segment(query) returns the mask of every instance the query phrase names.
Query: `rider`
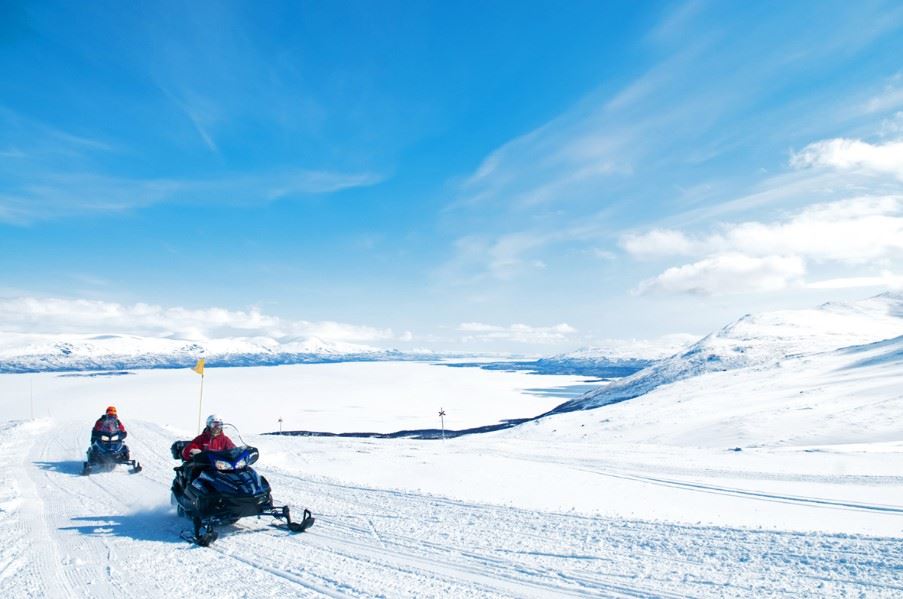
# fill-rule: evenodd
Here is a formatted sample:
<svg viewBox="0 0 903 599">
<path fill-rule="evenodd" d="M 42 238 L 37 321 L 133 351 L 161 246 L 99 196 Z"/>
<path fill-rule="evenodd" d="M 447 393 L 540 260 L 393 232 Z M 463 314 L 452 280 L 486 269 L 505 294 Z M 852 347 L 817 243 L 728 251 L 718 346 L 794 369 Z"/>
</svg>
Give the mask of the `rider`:
<svg viewBox="0 0 903 599">
<path fill-rule="evenodd" d="M 120 439 L 124 439 L 128 435 L 123 424 L 118 418 L 116 407 L 111 405 L 106 408 L 105 414 L 100 417 L 96 422 L 92 430 L 91 439 L 92 443 L 100 438 L 101 435 L 120 434 Z"/>
<path fill-rule="evenodd" d="M 205 430 L 183 448 L 182 455 L 183 459 L 187 461 L 192 459 L 194 456 L 202 451 L 221 451 L 234 448 L 235 446 L 231 439 L 223 433 L 223 420 L 214 414 L 207 417 Z"/>
</svg>

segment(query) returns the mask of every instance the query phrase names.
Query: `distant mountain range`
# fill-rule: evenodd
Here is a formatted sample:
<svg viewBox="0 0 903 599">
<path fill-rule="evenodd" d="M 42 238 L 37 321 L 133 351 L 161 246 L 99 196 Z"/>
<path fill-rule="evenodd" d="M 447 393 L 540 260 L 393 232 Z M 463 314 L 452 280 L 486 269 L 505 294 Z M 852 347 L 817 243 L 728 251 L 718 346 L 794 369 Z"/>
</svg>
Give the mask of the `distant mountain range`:
<svg viewBox="0 0 903 599">
<path fill-rule="evenodd" d="M 134 369 L 191 367 L 199 357 L 204 357 L 209 367 L 227 367 L 358 361 L 433 360 L 456 358 L 476 358 L 478 354 L 441 354 L 424 350 L 404 351 L 330 341 L 312 337 L 287 341 L 264 337 L 240 337 L 213 339 L 203 342 L 190 340 L 117 334 L 100 335 L 0 333 L 0 372 L 83 371 L 118 371 Z M 448 363 L 452 366 L 475 366 L 496 370 L 525 370 L 542 373 L 571 374 L 608 378 L 627 376 L 689 345 L 696 337 L 684 335 L 672 335 L 653 341 L 610 341 L 602 345 L 546 358 L 516 361 L 485 361 Z"/>
<path fill-rule="evenodd" d="M 538 360 L 536 364 L 536 370 L 547 373 L 562 373 L 597 376 L 604 378 L 610 378 L 629 375 L 650 366 L 656 362 L 682 351 L 698 340 L 698 336 L 682 334 L 673 334 L 653 340 L 611 340 L 606 343 Z"/>
<path fill-rule="evenodd" d="M 180 368 L 194 365 L 198 358 L 205 357 L 207 365 L 212 367 L 272 365 L 345 361 L 407 360 L 434 359 L 435 355 L 428 353 L 406 353 L 346 343 L 331 342 L 313 337 L 284 342 L 265 337 L 213 339 L 205 342 L 126 335 L 60 335 L 5 333 L 0 335 L 0 372 L 115 370 L 161 368 Z"/>
<path fill-rule="evenodd" d="M 637 397 L 657 387 L 706 372 L 772 365 L 786 358 L 887 340 L 903 335 L 903 293 L 894 292 L 855 302 L 828 303 L 814 309 L 778 311 L 745 316 L 700 340 L 690 335 L 672 335 L 653 340 L 610 341 L 596 346 L 534 360 L 479 362 L 458 361 L 448 366 L 474 366 L 496 370 L 525 370 L 547 374 L 571 374 L 619 380 L 556 408 L 555 412 L 582 410 Z M 280 341 L 267 337 L 238 337 L 198 341 L 128 335 L 44 334 L 0 333 L 0 372 L 79 371 L 114 371 L 155 368 L 179 368 L 192 366 L 200 356 L 212 367 L 251 366 L 355 361 L 438 360 L 453 356 L 425 351 L 406 352 L 324 340 L 314 337 Z"/>
<path fill-rule="evenodd" d="M 699 339 L 698 335 L 674 334 L 651 340 L 610 340 L 598 345 L 539 359 L 448 363 L 453 367 L 478 367 L 488 370 L 515 371 L 526 371 L 537 374 L 554 374 L 584 376 L 605 379 L 625 377 L 650 366 L 660 360 L 683 350 Z"/>
</svg>

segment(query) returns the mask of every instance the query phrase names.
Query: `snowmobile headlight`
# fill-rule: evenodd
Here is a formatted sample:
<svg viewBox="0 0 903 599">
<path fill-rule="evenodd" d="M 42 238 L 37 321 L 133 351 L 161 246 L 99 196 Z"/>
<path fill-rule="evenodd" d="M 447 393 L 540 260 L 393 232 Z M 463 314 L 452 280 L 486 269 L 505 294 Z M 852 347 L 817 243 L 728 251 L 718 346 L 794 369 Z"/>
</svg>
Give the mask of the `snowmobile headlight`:
<svg viewBox="0 0 903 599">
<path fill-rule="evenodd" d="M 110 441 L 110 437 L 107 435 L 102 435 L 101 438 L 102 441 Z"/>
<path fill-rule="evenodd" d="M 235 463 L 234 468 L 237 470 L 244 468 L 247 464 L 246 459 L 242 458 Z"/>
<path fill-rule="evenodd" d="M 214 460 L 215 467 L 219 470 L 234 470 L 233 466 L 230 462 L 222 460 Z"/>
<path fill-rule="evenodd" d="M 116 441 L 120 438 L 119 437 L 118 435 L 114 435 L 108 438 L 112 441 Z"/>
</svg>

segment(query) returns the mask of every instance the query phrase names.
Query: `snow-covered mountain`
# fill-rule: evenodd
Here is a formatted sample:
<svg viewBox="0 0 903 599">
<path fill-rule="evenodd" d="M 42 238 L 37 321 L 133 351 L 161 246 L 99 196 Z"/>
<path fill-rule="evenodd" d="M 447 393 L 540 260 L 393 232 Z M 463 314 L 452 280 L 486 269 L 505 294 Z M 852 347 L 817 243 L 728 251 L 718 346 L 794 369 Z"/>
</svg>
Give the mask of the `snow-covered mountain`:
<svg viewBox="0 0 903 599">
<path fill-rule="evenodd" d="M 637 443 L 686 448 L 738 449 L 831 447 L 830 451 L 839 451 L 846 446 L 856 446 L 860 452 L 868 445 L 888 444 L 889 451 L 900 452 L 903 410 L 900 393 L 903 383 L 903 335 L 892 339 L 814 354 L 801 354 L 753 367 L 704 372 L 667 384 L 663 384 L 630 401 L 612 402 L 601 409 L 552 414 L 509 431 L 507 435 L 539 442 L 579 442 L 588 439 L 604 439 L 608 444 Z"/>
<path fill-rule="evenodd" d="M 423 359 L 423 356 L 408 356 L 397 351 L 339 342 L 327 341 L 314 337 L 281 341 L 266 337 L 224 338 L 199 341 L 126 335 L 65 335 L 0 333 L 0 372 L 15 372 L 140 369 L 145 368 L 176 368 L 190 366 L 200 357 L 205 357 L 209 366 L 232 366 L 271 365 L 315 362 L 398 359 Z"/>
<path fill-rule="evenodd" d="M 589 409 L 637 397 L 661 386 L 705 373 L 752 367 L 763 368 L 775 366 L 785 359 L 803 355 L 827 352 L 846 347 L 869 344 L 903 335 L 903 292 L 882 294 L 862 301 L 828 303 L 814 309 L 777 311 L 745 316 L 715 333 L 708 335 L 682 352 L 660 361 L 630 376 L 559 406 L 553 413 Z"/>
</svg>

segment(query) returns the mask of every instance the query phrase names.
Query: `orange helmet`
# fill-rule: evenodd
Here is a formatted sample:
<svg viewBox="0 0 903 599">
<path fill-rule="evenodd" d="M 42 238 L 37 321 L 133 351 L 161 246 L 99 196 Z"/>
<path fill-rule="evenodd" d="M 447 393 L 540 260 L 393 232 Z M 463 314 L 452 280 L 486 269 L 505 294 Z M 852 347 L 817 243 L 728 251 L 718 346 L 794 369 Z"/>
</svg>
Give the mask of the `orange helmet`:
<svg viewBox="0 0 903 599">
<path fill-rule="evenodd" d="M 106 409 L 106 415 L 115 416 L 117 415 L 117 410 L 115 406 L 108 406 Z"/>
</svg>

